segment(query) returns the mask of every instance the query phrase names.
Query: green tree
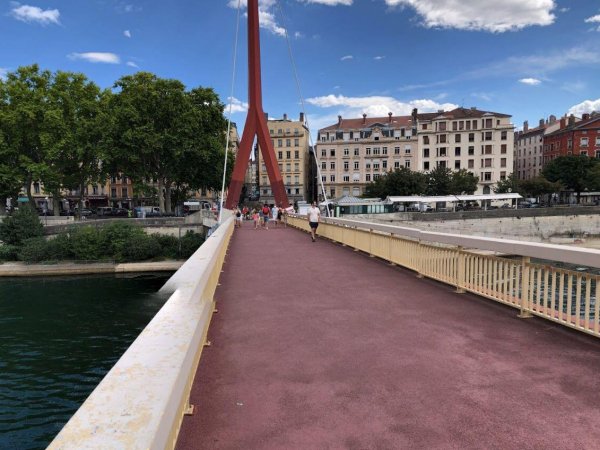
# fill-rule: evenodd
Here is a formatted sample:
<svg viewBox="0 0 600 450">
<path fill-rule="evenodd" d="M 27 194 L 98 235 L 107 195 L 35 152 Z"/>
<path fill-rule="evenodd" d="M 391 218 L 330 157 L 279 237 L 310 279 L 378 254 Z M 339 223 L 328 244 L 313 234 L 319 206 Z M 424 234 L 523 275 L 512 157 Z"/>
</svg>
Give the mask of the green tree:
<svg viewBox="0 0 600 450">
<path fill-rule="evenodd" d="M 193 189 L 202 187 L 215 188 L 220 185 L 226 128 L 223 116 L 223 105 L 212 89 L 198 88 L 188 92 L 183 84 L 176 80 L 163 79 L 147 72 L 140 72 L 134 75 L 123 77 L 114 84 L 117 92 L 110 101 L 113 124 L 112 136 L 113 140 L 111 166 L 129 175 L 137 184 L 149 180 L 156 180 L 160 211 L 171 210 L 171 192 L 174 187 L 185 185 Z"/>
<path fill-rule="evenodd" d="M 49 167 L 44 180 L 44 186 L 52 193 L 55 200 L 55 216 L 59 212 L 57 201 L 63 188 L 79 190 L 79 211 L 83 210 L 83 200 L 88 184 L 102 182 L 108 174 L 102 162 L 108 142 L 107 138 L 111 119 L 107 109 L 110 91 L 102 92 L 96 84 L 88 80 L 85 75 L 77 73 L 57 72 L 52 81 L 48 94 L 48 108 L 47 117 L 49 132 L 46 140 L 48 145 L 47 160 Z"/>
<path fill-rule="evenodd" d="M 442 166 L 438 166 L 427 173 L 427 183 L 426 194 L 435 196 L 438 195 L 447 195 L 451 194 L 452 188 L 452 171 L 448 168 Z"/>
<path fill-rule="evenodd" d="M 465 194 L 472 195 L 477 189 L 479 178 L 472 173 L 465 169 L 460 169 L 460 170 L 453 172 L 451 177 L 450 194 L 457 195 Z"/>
<path fill-rule="evenodd" d="M 5 218 L 0 224 L 0 241 L 7 245 L 20 246 L 26 239 L 43 236 L 43 226 L 40 221 L 36 211 L 31 207 L 24 205 L 19 208 L 13 215 Z"/>
<path fill-rule="evenodd" d="M 365 196 L 370 197 L 385 198 L 388 196 L 399 196 L 420 195 L 426 190 L 426 179 L 425 175 L 419 172 L 414 172 L 404 166 L 400 168 L 390 171 L 368 185 L 365 190 Z"/>
<path fill-rule="evenodd" d="M 498 181 L 496 185 L 493 189 L 495 193 L 499 194 L 508 193 L 519 193 L 520 189 L 519 180 L 515 177 L 514 173 L 511 173 L 503 180 Z"/>
<path fill-rule="evenodd" d="M 41 180 L 43 175 L 48 173 L 48 166 L 46 162 L 47 136 L 48 123 L 46 119 L 48 92 L 52 77 L 50 71 L 40 71 L 39 66 L 35 65 L 20 67 L 16 71 L 7 73 L 6 80 L 0 83 L 0 128 L 2 135 L 2 143 L 0 147 L 0 153 L 2 157 L 2 168 L 0 174 L 4 191 L 11 191 L 14 187 L 14 182 L 18 179 L 19 184 L 25 187 L 30 204 L 34 204 L 31 190 L 32 182 Z"/>
<path fill-rule="evenodd" d="M 557 192 L 561 191 L 561 186 L 560 182 L 551 182 L 542 176 L 538 176 L 528 180 L 524 180 L 520 181 L 520 190 L 528 196 L 535 197 L 540 197 L 540 196 Z"/>
<path fill-rule="evenodd" d="M 554 159 L 545 166 L 542 172 L 544 176 L 548 181 L 561 183 L 565 188 L 573 190 L 576 194 L 577 199 L 577 203 L 580 203 L 580 198 L 581 192 L 587 188 L 591 188 L 593 182 L 590 178 L 590 174 L 594 173 L 595 167 L 599 164 L 598 160 L 590 158 L 587 156 L 577 155 L 579 156 L 561 156 Z"/>
</svg>

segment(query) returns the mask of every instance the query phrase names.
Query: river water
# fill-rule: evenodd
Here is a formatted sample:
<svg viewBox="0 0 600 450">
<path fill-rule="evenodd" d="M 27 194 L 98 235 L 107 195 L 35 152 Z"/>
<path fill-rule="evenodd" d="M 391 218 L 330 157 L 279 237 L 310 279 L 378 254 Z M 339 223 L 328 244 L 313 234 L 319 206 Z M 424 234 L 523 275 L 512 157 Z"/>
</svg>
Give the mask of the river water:
<svg viewBox="0 0 600 450">
<path fill-rule="evenodd" d="M 165 274 L 137 274 L 132 277 L 107 276 L 0 279 L 0 449 L 44 449 L 168 298 L 156 292 L 169 277 Z"/>
</svg>

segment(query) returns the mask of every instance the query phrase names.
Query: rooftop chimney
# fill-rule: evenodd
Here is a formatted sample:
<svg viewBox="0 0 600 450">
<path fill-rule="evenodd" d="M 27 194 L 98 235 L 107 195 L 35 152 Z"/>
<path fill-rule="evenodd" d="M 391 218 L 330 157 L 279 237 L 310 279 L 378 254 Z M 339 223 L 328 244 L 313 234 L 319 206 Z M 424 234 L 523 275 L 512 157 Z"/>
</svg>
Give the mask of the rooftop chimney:
<svg viewBox="0 0 600 450">
<path fill-rule="evenodd" d="M 544 127 L 546 123 L 544 119 L 542 119 L 544 118 L 540 119 L 539 123 L 539 127 Z"/>
<path fill-rule="evenodd" d="M 342 121 L 342 116 L 340 115 L 338 115 L 338 125 L 341 125 Z"/>
<path fill-rule="evenodd" d="M 550 124 L 554 124 L 557 120 L 556 116 L 554 115 L 550 115 L 549 118 L 549 122 Z"/>
<path fill-rule="evenodd" d="M 528 131 L 528 121 L 524 121 L 523 126 L 523 131 L 526 132 Z"/>
<path fill-rule="evenodd" d="M 575 116 L 572 114 L 571 114 L 568 119 L 568 123 L 570 127 L 571 126 L 575 124 Z"/>
<path fill-rule="evenodd" d="M 582 120 L 588 120 L 590 118 L 590 114 L 588 113 L 584 113 L 582 116 Z"/>
<path fill-rule="evenodd" d="M 560 122 L 560 129 L 564 129 L 566 125 L 566 119 L 565 117 L 561 117 Z"/>
<path fill-rule="evenodd" d="M 287 120 L 287 115 L 285 112 L 283 115 L 283 120 Z"/>
<path fill-rule="evenodd" d="M 367 114 L 365 113 L 363 113 L 363 124 L 366 124 L 366 120 Z"/>
<path fill-rule="evenodd" d="M 413 126 L 416 126 L 417 120 L 418 110 L 419 109 L 415 108 L 412 111 L 412 120 Z"/>
<path fill-rule="evenodd" d="M 304 123 L 304 112 L 300 112 L 299 119 L 300 122 L 303 123 Z"/>
<path fill-rule="evenodd" d="M 393 113 L 392 112 L 388 112 L 389 122 L 390 124 L 392 121 L 392 117 Z"/>
</svg>

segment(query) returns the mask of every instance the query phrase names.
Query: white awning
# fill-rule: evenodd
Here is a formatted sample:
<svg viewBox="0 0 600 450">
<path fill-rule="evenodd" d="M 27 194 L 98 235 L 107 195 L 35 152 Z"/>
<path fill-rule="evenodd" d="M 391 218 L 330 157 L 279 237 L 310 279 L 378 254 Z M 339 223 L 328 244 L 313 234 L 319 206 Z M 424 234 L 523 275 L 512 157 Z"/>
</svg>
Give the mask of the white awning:
<svg viewBox="0 0 600 450">
<path fill-rule="evenodd" d="M 386 204 L 401 203 L 425 203 L 448 202 L 471 201 L 494 200 L 504 200 L 519 199 L 523 197 L 517 193 L 507 193 L 505 194 L 496 194 L 474 195 L 460 195 L 456 196 L 452 195 L 446 196 L 388 196 L 385 201 Z"/>
</svg>

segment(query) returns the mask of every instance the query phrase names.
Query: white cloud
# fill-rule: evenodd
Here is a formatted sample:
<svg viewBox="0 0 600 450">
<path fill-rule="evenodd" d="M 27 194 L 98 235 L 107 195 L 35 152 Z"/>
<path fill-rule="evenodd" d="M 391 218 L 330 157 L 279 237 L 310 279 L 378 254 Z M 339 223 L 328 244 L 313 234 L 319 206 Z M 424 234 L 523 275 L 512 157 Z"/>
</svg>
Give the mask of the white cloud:
<svg viewBox="0 0 600 450">
<path fill-rule="evenodd" d="M 376 56 L 372 59 L 377 60 L 382 60 L 386 57 L 384 56 Z"/>
<path fill-rule="evenodd" d="M 5 80 L 6 78 L 7 72 L 8 74 L 8 69 L 6 68 L 1 68 L 0 66 L 0 79 Z"/>
<path fill-rule="evenodd" d="M 225 108 L 225 112 L 228 113 L 229 111 L 230 105 L 231 107 L 231 112 L 234 113 L 244 112 L 248 111 L 249 104 L 247 102 L 243 102 L 240 100 L 234 97 L 228 97 L 227 99 L 229 103 Z"/>
<path fill-rule="evenodd" d="M 321 4 L 324 5 L 333 6 L 342 5 L 349 6 L 353 4 L 353 0 L 298 0 L 305 3 Z"/>
<path fill-rule="evenodd" d="M 493 100 L 493 96 L 490 94 L 484 92 L 481 92 L 477 93 L 472 93 L 471 95 L 472 97 L 486 102 L 490 102 Z"/>
<path fill-rule="evenodd" d="M 600 23 L 600 14 L 593 16 L 586 19 L 585 18 L 585 23 Z"/>
<path fill-rule="evenodd" d="M 134 68 L 139 68 L 139 67 L 135 62 L 131 61 L 127 61 L 126 64 L 128 66 Z"/>
<path fill-rule="evenodd" d="M 123 35 L 128 38 L 131 38 L 132 36 L 131 32 L 129 31 L 131 30 L 124 30 Z"/>
<path fill-rule="evenodd" d="M 68 58 L 74 60 L 82 60 L 87 61 L 93 63 L 98 63 L 119 64 L 120 60 L 119 56 L 113 53 L 103 52 L 86 52 L 82 53 L 72 53 L 68 55 Z"/>
<path fill-rule="evenodd" d="M 533 86 L 541 84 L 541 80 L 534 78 L 523 78 L 519 80 L 520 83 Z"/>
<path fill-rule="evenodd" d="M 304 34 L 303 34 L 300 32 L 296 31 L 294 34 L 294 37 L 297 39 L 304 38 Z"/>
<path fill-rule="evenodd" d="M 19 5 L 18 3 L 14 3 L 15 7 L 11 11 L 11 15 L 16 19 L 27 23 L 36 22 L 45 25 L 52 23 L 59 24 L 60 13 L 58 9 L 53 9 L 43 10 L 38 7 L 27 5 Z"/>
<path fill-rule="evenodd" d="M 352 60 L 354 57 L 351 55 L 346 55 L 340 58 L 341 61 Z"/>
<path fill-rule="evenodd" d="M 277 24 L 274 14 L 270 12 L 259 9 L 259 23 L 261 27 L 277 35 L 281 36 L 285 36 L 286 30 L 282 27 Z"/>
<path fill-rule="evenodd" d="M 573 106 L 569 109 L 568 114 L 580 115 L 584 113 L 590 113 L 596 111 L 600 111 L 600 98 L 595 100 L 586 100 L 578 104 Z"/>
<path fill-rule="evenodd" d="M 556 17 L 552 12 L 556 6 L 555 0 L 504 0 L 500 2 L 493 0 L 461 1 L 457 0 L 384 0 L 388 6 L 412 7 L 421 16 L 426 27 L 454 28 L 469 30 L 481 30 L 493 32 L 503 32 L 516 30 L 535 25 L 544 26 L 551 25 Z"/>
<path fill-rule="evenodd" d="M 577 94 L 581 92 L 587 88 L 587 84 L 585 82 L 578 80 L 570 80 L 566 82 L 565 82 L 561 85 L 561 89 L 564 90 L 573 94 Z"/>
<path fill-rule="evenodd" d="M 337 107 L 343 117 L 359 117 L 364 113 L 373 117 L 385 117 L 390 111 L 395 115 L 410 115 L 413 109 L 416 108 L 421 112 L 432 112 L 443 109 L 448 110 L 455 109 L 457 105 L 450 103 L 440 103 L 430 99 L 416 99 L 406 103 L 392 97 L 382 96 L 350 97 L 329 94 L 331 95 L 309 98 L 307 102 L 318 107 L 325 108 Z"/>
</svg>

